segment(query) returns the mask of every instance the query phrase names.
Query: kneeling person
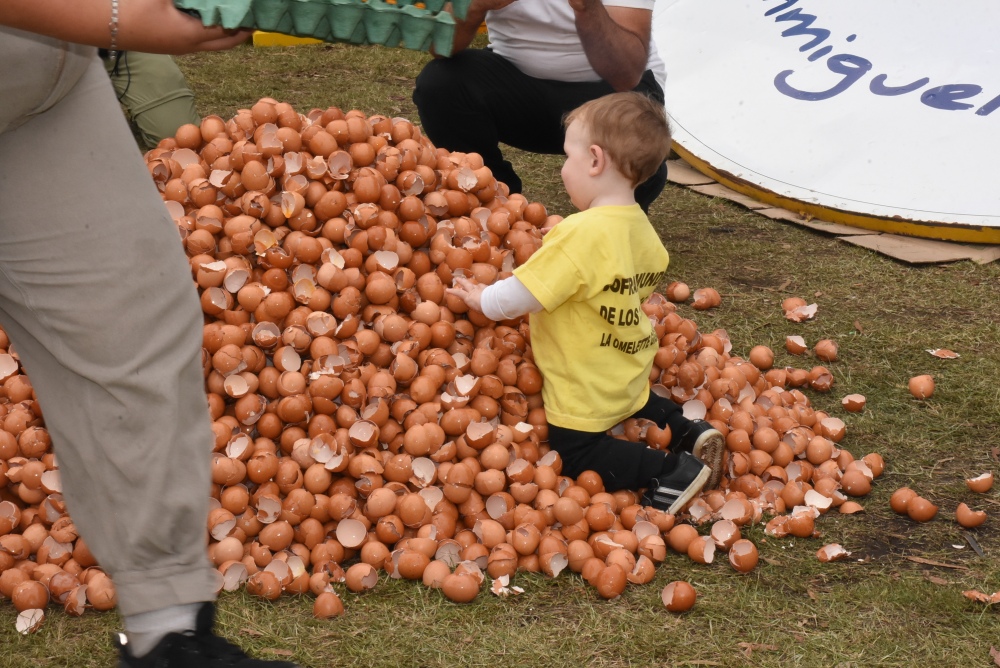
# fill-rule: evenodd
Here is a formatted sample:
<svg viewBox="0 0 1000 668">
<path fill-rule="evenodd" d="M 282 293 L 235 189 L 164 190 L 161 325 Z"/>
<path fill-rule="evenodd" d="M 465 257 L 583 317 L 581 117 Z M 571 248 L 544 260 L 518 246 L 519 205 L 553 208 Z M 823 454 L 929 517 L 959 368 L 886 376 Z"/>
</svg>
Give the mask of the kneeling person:
<svg viewBox="0 0 1000 668">
<path fill-rule="evenodd" d="M 574 478 L 587 469 L 601 474 L 607 491 L 647 489 L 643 502 L 675 514 L 704 488 L 719 484 L 725 439 L 706 422 L 687 420 L 678 404 L 651 392 L 648 379 L 659 341 L 640 305 L 664 278 L 670 256 L 634 196 L 634 188 L 658 169 L 670 147 L 669 129 L 663 107 L 638 92 L 610 94 L 584 104 L 567 115 L 564 148 L 567 156 L 561 173 L 570 200 L 581 211 L 566 218 L 546 234 L 540 249 L 508 278 L 486 288 L 459 276 L 449 292 L 493 320 L 506 320 L 530 313 L 532 351 L 544 380 L 542 391 L 549 431 L 549 443 L 562 457 L 564 474 Z M 667 452 L 608 436 L 607 430 L 628 417 L 646 418 L 672 430 L 674 446 Z"/>
</svg>

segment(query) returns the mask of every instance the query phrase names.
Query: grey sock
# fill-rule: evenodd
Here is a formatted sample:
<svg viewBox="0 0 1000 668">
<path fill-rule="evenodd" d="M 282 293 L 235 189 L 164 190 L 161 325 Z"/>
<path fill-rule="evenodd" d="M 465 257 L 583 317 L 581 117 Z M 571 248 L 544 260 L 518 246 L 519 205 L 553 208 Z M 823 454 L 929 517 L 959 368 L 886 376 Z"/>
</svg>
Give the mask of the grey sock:
<svg viewBox="0 0 1000 668">
<path fill-rule="evenodd" d="M 203 602 L 197 602 L 172 606 L 134 615 L 124 616 L 124 622 L 128 651 L 135 657 L 140 657 L 150 652 L 164 636 L 172 632 L 181 632 L 195 629 L 196 615 Z"/>
</svg>

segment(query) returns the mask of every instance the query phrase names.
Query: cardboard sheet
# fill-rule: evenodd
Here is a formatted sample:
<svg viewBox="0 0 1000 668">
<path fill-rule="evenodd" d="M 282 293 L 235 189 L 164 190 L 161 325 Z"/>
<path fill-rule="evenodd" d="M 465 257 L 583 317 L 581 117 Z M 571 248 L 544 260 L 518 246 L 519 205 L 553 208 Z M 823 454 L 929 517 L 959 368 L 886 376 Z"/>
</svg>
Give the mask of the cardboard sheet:
<svg viewBox="0 0 1000 668">
<path fill-rule="evenodd" d="M 920 264 L 950 262 L 962 260 L 971 260 L 981 265 L 1000 259 L 1000 245 L 980 245 L 964 244 L 888 234 L 872 234 L 840 237 L 843 241 L 875 251 L 912 264 Z"/>
<path fill-rule="evenodd" d="M 668 164 L 668 180 L 705 195 L 724 198 L 744 206 L 768 218 L 789 222 L 807 228 L 834 235 L 846 242 L 875 251 L 901 261 L 913 264 L 941 263 L 968 260 L 981 264 L 986 264 L 1000 259 L 1000 245 L 967 244 L 891 234 L 814 219 L 808 219 L 795 212 L 770 206 L 733 190 L 702 174 L 682 160 L 670 160 Z"/>
</svg>

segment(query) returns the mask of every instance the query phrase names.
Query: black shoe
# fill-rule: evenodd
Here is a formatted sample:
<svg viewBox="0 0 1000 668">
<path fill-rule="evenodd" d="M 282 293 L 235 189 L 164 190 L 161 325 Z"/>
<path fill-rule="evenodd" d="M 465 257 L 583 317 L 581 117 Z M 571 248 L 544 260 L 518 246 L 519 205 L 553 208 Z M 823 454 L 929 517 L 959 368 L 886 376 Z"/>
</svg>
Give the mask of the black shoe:
<svg viewBox="0 0 1000 668">
<path fill-rule="evenodd" d="M 213 603 L 207 602 L 198 610 L 195 630 L 181 633 L 169 633 L 147 654 L 139 658 L 133 657 L 127 646 L 116 640 L 119 651 L 119 668 L 184 668 L 219 667 L 227 666 L 233 668 L 298 668 L 294 663 L 283 661 L 268 661 L 249 658 L 239 647 L 213 633 L 215 607 Z"/>
<path fill-rule="evenodd" d="M 692 422 L 689 428 L 680 438 L 676 447 L 678 451 L 689 452 L 711 469 L 711 474 L 706 485 L 706 489 L 715 489 L 719 485 L 723 472 L 723 460 L 726 448 L 725 437 L 707 421 L 697 420 Z"/>
<path fill-rule="evenodd" d="M 682 509 L 704 488 L 712 473 L 712 469 L 703 464 L 688 452 L 681 452 L 677 466 L 672 473 L 652 479 L 642 499 L 642 503 L 666 511 L 671 514 L 676 514 Z"/>
</svg>

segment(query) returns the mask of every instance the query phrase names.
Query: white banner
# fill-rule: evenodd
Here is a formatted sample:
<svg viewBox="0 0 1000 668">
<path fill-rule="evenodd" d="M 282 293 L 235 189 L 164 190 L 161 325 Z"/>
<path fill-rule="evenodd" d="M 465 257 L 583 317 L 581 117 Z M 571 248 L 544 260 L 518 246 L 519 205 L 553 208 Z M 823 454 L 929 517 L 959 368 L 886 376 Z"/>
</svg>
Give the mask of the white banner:
<svg viewBox="0 0 1000 668">
<path fill-rule="evenodd" d="M 654 11 L 653 38 L 667 68 L 666 105 L 680 153 L 732 187 L 779 206 L 807 211 L 820 218 L 876 229 L 937 238 L 996 243 L 1000 240 L 1000 186 L 994 166 L 1000 155 L 1000 3 L 989 0 L 657 0 Z"/>
</svg>

